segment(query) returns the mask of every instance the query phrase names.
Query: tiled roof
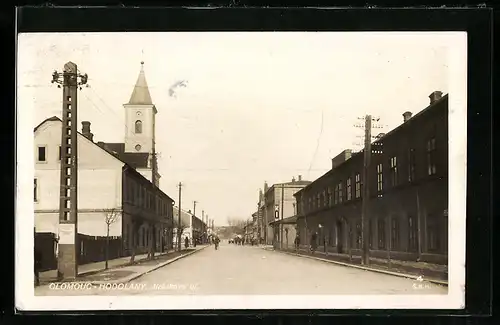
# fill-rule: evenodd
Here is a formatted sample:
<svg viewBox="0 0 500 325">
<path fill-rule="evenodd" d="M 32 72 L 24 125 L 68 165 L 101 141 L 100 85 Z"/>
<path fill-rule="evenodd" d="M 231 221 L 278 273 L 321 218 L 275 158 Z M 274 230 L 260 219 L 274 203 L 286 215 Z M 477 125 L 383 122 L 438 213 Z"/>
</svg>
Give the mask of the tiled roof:
<svg viewBox="0 0 500 325">
<path fill-rule="evenodd" d="M 128 104 L 135 105 L 153 105 L 149 89 L 147 84 L 143 67 L 144 62 L 141 62 L 141 69 L 133 91 Z"/>
<path fill-rule="evenodd" d="M 149 154 L 147 153 L 138 153 L 132 152 L 128 153 L 124 152 L 125 150 L 125 143 L 104 143 L 104 149 L 113 154 L 115 154 L 122 160 L 126 162 L 126 163 L 134 168 L 148 168 Z"/>
</svg>

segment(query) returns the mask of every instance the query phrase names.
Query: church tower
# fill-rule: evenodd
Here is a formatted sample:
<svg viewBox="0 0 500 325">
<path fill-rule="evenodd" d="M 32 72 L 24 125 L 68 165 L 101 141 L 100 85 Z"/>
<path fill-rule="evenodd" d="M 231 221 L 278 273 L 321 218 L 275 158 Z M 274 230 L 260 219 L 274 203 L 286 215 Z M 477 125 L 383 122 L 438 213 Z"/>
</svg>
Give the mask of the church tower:
<svg viewBox="0 0 500 325">
<path fill-rule="evenodd" d="M 124 150 L 125 154 L 137 153 L 138 154 L 149 154 L 147 172 L 147 178 L 158 185 L 159 175 L 156 169 L 157 163 L 155 149 L 155 121 L 157 110 L 152 101 L 148 86 L 146 80 L 144 69 L 144 62 L 141 62 L 141 69 L 131 96 L 128 103 L 124 104 L 125 112 L 125 135 Z M 138 170 L 144 175 L 145 170 Z"/>
</svg>

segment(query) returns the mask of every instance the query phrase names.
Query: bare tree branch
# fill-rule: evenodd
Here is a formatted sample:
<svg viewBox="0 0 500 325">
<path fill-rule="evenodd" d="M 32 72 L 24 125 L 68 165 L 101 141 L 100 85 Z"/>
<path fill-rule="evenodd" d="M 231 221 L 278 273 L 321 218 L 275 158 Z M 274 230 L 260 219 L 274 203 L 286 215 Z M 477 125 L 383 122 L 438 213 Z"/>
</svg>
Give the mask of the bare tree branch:
<svg viewBox="0 0 500 325">
<path fill-rule="evenodd" d="M 118 219 L 120 214 L 120 210 L 116 208 L 113 208 L 109 210 L 105 217 L 105 222 L 108 226 L 118 221 Z"/>
</svg>

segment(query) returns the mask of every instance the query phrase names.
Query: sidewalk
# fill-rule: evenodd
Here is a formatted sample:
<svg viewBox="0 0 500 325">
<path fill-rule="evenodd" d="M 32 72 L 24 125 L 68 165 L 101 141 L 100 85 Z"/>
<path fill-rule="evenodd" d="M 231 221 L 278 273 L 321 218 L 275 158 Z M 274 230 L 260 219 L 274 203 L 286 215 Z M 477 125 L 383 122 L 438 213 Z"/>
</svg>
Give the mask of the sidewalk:
<svg viewBox="0 0 500 325">
<path fill-rule="evenodd" d="M 92 263 L 79 266 L 79 274 L 76 281 L 80 282 L 91 282 L 95 284 L 108 283 L 125 283 L 133 280 L 145 274 L 153 271 L 177 260 L 186 257 L 199 251 L 207 247 L 209 245 L 199 245 L 196 247 L 191 247 L 180 252 L 172 250 L 166 253 L 156 254 L 154 260 L 147 260 L 147 254 L 136 255 L 134 264 L 130 264 L 130 256 L 116 259 L 108 261 L 108 270 L 104 269 L 104 262 Z M 49 284 L 57 281 L 57 270 L 46 271 L 40 274 L 40 286 L 35 288 L 37 290 Z"/>
<path fill-rule="evenodd" d="M 313 255 L 308 251 L 302 248 L 300 249 L 298 254 L 292 249 L 275 249 L 271 247 L 263 247 L 263 249 L 300 257 L 313 259 L 359 269 L 376 272 L 419 280 L 425 279 L 425 281 L 442 285 L 448 285 L 448 273 L 446 265 L 441 265 L 419 262 L 392 260 L 390 261 L 385 259 L 375 258 L 370 258 L 370 266 L 361 265 L 360 257 L 353 256 L 353 261 L 346 261 L 345 254 L 326 253 L 317 251 Z"/>
</svg>

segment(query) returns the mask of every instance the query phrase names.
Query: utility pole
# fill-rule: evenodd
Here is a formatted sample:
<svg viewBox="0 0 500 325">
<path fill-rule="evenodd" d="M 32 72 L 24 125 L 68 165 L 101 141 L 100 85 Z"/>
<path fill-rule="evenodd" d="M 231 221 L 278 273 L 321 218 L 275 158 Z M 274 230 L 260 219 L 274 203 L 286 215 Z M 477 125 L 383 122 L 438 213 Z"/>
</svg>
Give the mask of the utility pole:
<svg viewBox="0 0 500 325">
<path fill-rule="evenodd" d="M 364 126 L 355 125 L 358 127 L 364 127 L 364 159 L 363 168 L 362 191 L 362 202 L 361 225 L 361 229 L 362 235 L 361 239 L 362 251 L 362 264 L 367 265 L 370 263 L 369 250 L 369 222 L 370 218 L 369 214 L 370 188 L 371 185 L 370 180 L 370 168 L 372 151 L 372 128 L 379 128 L 381 127 L 372 125 L 372 121 L 378 121 L 378 118 L 374 119 L 371 114 L 359 119 L 364 119 Z M 381 153 L 378 150 L 374 153 Z"/>
<path fill-rule="evenodd" d="M 54 70 L 51 83 L 57 83 L 59 88 L 63 87 L 62 113 L 61 154 L 60 191 L 59 226 L 58 233 L 58 279 L 62 280 L 71 279 L 75 279 L 78 275 L 78 255 L 77 248 L 78 230 L 77 226 L 78 222 L 78 206 L 77 201 L 78 177 L 77 122 L 77 91 L 80 86 L 86 84 L 88 79 L 87 74 L 81 75 L 79 72 L 76 64 L 72 62 L 67 62 L 64 66 L 62 74 Z"/>
<path fill-rule="evenodd" d="M 284 205 L 285 186 L 286 185 L 282 184 L 281 189 L 281 210 L 280 217 L 281 221 L 283 221 Z M 283 225 L 281 222 L 280 227 L 280 249 L 282 249 L 283 243 Z"/>
<path fill-rule="evenodd" d="M 182 186 L 183 186 L 182 182 L 179 182 L 178 186 L 179 190 L 179 196 L 178 215 L 178 219 L 177 238 L 177 243 L 178 249 L 180 252 L 181 248 L 181 231 L 182 227 L 181 220 L 181 198 Z"/>
</svg>

